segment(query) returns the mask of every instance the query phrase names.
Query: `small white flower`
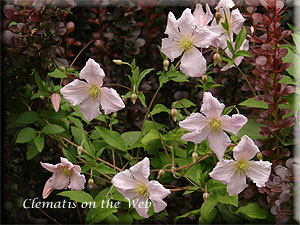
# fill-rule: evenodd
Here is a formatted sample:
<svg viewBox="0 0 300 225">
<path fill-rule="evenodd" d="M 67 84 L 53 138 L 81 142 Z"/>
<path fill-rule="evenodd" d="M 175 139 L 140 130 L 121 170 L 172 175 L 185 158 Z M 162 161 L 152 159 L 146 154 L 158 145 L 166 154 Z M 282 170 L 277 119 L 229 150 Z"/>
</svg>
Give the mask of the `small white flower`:
<svg viewBox="0 0 300 225">
<path fill-rule="evenodd" d="M 197 144 L 208 138 L 209 145 L 212 150 L 217 156 L 219 160 L 222 160 L 226 149 L 231 143 L 230 139 L 227 135 L 223 130 L 229 131 L 236 135 L 241 128 L 245 125 L 248 119 L 244 116 L 239 114 L 235 114 L 231 117 L 227 115 L 221 115 L 225 105 L 220 103 L 210 92 L 204 92 L 203 103 L 200 112 L 204 114 L 197 113 L 193 113 L 183 121 L 178 122 L 180 127 L 191 132 L 184 135 L 180 138 L 186 141 L 191 141 Z"/>
<path fill-rule="evenodd" d="M 245 135 L 241 139 L 239 143 L 233 150 L 233 156 L 235 160 L 225 160 L 219 161 L 213 171 L 209 174 L 212 178 L 217 180 L 227 185 L 227 190 L 230 196 L 236 195 L 243 191 L 248 185 L 246 183 L 246 175 L 253 180 L 257 187 L 264 187 L 269 178 L 271 171 L 271 167 L 272 163 L 265 161 L 248 161 L 251 159 L 259 152 L 259 149 L 249 137 Z"/>
<path fill-rule="evenodd" d="M 81 104 L 80 109 L 86 119 L 90 121 L 101 114 L 99 108 L 100 103 L 105 114 L 112 113 L 124 108 L 125 106 L 122 100 L 118 94 L 114 89 L 110 88 L 102 87 L 103 83 L 103 80 L 105 76 L 104 72 L 98 63 L 96 63 L 93 59 L 89 59 L 86 64 L 84 68 L 80 71 L 79 75 L 81 79 L 85 79 L 87 82 L 82 81 L 77 79 L 73 81 L 61 89 L 60 91 L 64 98 L 72 104 L 73 106 Z"/>
<path fill-rule="evenodd" d="M 197 26 L 207 26 L 210 21 L 212 20 L 213 16 L 213 15 L 210 10 L 209 6 L 206 2 L 206 13 L 204 13 L 202 5 L 198 3 L 197 5 L 196 3 L 196 7 L 193 13 L 194 18 L 195 16 L 195 21 Z"/>
<path fill-rule="evenodd" d="M 150 174 L 150 160 L 146 157 L 140 162 L 128 169 L 119 173 L 113 177 L 112 182 L 116 189 L 126 198 L 130 199 L 130 200 L 134 199 L 135 203 L 134 206 L 140 216 L 147 218 L 149 217 L 148 213 L 148 198 L 153 202 L 154 212 L 158 213 L 164 209 L 168 205 L 162 199 L 171 193 L 170 190 L 164 188 L 162 184 L 155 180 L 149 181 L 148 178 Z"/>
</svg>

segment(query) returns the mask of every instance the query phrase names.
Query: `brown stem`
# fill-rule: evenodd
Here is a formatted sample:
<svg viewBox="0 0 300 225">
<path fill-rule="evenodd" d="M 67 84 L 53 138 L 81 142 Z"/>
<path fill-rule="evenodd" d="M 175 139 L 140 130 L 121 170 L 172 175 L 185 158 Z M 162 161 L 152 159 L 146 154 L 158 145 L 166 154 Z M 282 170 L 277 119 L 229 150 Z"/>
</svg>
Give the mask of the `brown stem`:
<svg viewBox="0 0 300 225">
<path fill-rule="evenodd" d="M 76 201 L 76 206 L 79 219 L 80 220 L 80 224 L 82 224 L 82 221 L 80 212 L 79 207 L 77 202 Z"/>
<path fill-rule="evenodd" d="M 94 41 L 92 40 L 88 42 L 80 51 L 74 59 L 69 67 L 70 68 L 71 68 L 77 59 L 81 54 L 88 46 L 89 45 Z"/>
<path fill-rule="evenodd" d="M 126 86 L 119 84 L 107 84 L 103 85 L 103 87 L 110 86 L 115 86 L 124 88 L 129 90 L 133 92 L 134 91 L 130 88 Z"/>
<path fill-rule="evenodd" d="M 60 223 L 55 219 L 48 215 L 45 211 L 40 208 L 38 208 L 39 210 L 51 220 L 60 225 L 62 224 Z"/>
</svg>

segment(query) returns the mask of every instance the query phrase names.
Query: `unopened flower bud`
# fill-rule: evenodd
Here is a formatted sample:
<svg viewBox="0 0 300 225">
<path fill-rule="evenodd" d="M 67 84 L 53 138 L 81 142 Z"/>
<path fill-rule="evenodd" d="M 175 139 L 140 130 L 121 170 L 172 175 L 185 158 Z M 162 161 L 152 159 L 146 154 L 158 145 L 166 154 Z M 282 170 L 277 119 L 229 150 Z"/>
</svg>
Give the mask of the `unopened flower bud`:
<svg viewBox="0 0 300 225">
<path fill-rule="evenodd" d="M 55 93 L 54 92 L 51 96 L 51 101 L 54 108 L 55 112 L 58 112 L 60 106 L 61 100 L 61 98 L 59 94 Z"/>
<path fill-rule="evenodd" d="M 83 147 L 82 146 L 78 146 L 77 149 L 78 156 L 79 155 L 81 155 L 83 151 Z"/>
<path fill-rule="evenodd" d="M 219 63 L 221 60 L 221 55 L 220 57 L 219 53 L 215 53 L 213 57 L 214 65 L 215 67 L 218 63 L 219 65 Z"/>
<path fill-rule="evenodd" d="M 63 66 L 59 66 L 59 70 L 63 72 L 65 72 L 65 69 L 67 69 Z"/>
<path fill-rule="evenodd" d="M 263 160 L 263 154 L 260 152 L 258 152 L 257 155 L 256 155 L 259 160 Z"/>
<path fill-rule="evenodd" d="M 203 193 L 203 197 L 205 204 L 207 204 L 209 196 L 209 194 L 210 193 L 207 192 Z"/>
<path fill-rule="evenodd" d="M 126 103 L 127 105 L 127 100 L 123 94 L 121 97 L 121 98 L 125 105 Z"/>
<path fill-rule="evenodd" d="M 254 27 L 252 25 L 250 28 L 251 35 L 255 34 L 254 33 Z"/>
<path fill-rule="evenodd" d="M 112 115 L 113 118 L 116 118 L 117 117 L 117 113 L 115 111 Z"/>
<path fill-rule="evenodd" d="M 176 167 L 174 166 L 172 166 L 171 170 L 173 174 L 176 170 Z"/>
<path fill-rule="evenodd" d="M 131 96 L 131 100 L 133 104 L 135 104 L 137 99 L 137 96 L 134 92 Z"/>
<path fill-rule="evenodd" d="M 123 61 L 122 63 L 122 60 L 118 59 L 113 59 L 115 60 L 112 60 L 115 64 L 120 65 L 122 65 Z"/>
<path fill-rule="evenodd" d="M 163 66 L 165 71 L 167 71 L 169 66 L 169 59 L 168 61 L 167 59 L 163 61 Z"/>
<path fill-rule="evenodd" d="M 205 73 L 202 77 L 202 80 L 205 84 L 207 80 L 207 75 Z"/>
<path fill-rule="evenodd" d="M 158 179 L 164 175 L 164 170 L 162 169 L 160 170 L 159 170 L 157 178 Z"/>
<path fill-rule="evenodd" d="M 94 181 L 91 177 L 88 181 L 88 182 L 90 189 L 91 189 L 94 183 Z"/>
<path fill-rule="evenodd" d="M 177 110 L 174 108 L 172 108 L 171 111 L 171 115 L 174 122 L 176 122 L 177 118 Z"/>
<path fill-rule="evenodd" d="M 218 10 L 215 14 L 215 16 L 217 24 L 218 24 L 222 16 L 220 12 Z"/>
<path fill-rule="evenodd" d="M 193 163 L 196 163 L 198 158 L 198 153 L 197 152 L 193 152 L 192 157 Z"/>
</svg>

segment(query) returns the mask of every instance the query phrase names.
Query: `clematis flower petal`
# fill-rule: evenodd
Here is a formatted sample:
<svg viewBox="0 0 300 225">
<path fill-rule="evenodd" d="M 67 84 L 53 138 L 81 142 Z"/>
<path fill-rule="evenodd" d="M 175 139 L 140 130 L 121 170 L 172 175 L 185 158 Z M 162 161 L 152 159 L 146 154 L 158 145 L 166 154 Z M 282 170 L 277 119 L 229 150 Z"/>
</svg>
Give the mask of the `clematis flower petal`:
<svg viewBox="0 0 300 225">
<path fill-rule="evenodd" d="M 176 40 L 180 39 L 181 34 L 180 33 L 178 29 L 178 22 L 175 17 L 173 13 L 171 12 L 169 12 L 168 17 L 167 28 L 166 26 L 165 34 L 168 34 L 169 36 L 169 38 Z"/>
<path fill-rule="evenodd" d="M 133 198 L 137 196 L 137 194 L 135 190 L 137 186 L 138 181 L 134 179 L 133 175 L 131 174 L 130 170 L 126 169 L 126 170 L 121 172 L 114 176 L 111 182 L 120 193 L 126 198 L 132 199 Z"/>
<path fill-rule="evenodd" d="M 45 184 L 42 195 L 43 199 L 46 199 L 50 194 L 53 190 L 53 189 L 49 187 L 49 178 Z"/>
<path fill-rule="evenodd" d="M 219 120 L 221 121 L 222 126 L 224 130 L 231 132 L 236 135 L 239 131 L 247 122 L 247 118 L 244 116 L 240 114 L 235 114 L 231 117 L 227 115 L 225 115 L 221 116 Z"/>
<path fill-rule="evenodd" d="M 241 31 L 243 24 L 245 20 L 245 19 L 240 12 L 239 9 L 232 10 L 231 15 L 232 31 L 236 34 L 237 34 Z"/>
<path fill-rule="evenodd" d="M 48 163 L 44 163 L 40 162 L 41 166 L 49 171 L 53 173 L 56 173 L 60 171 L 61 169 L 62 168 L 58 167 L 58 164 L 54 165 Z"/>
<path fill-rule="evenodd" d="M 224 156 L 224 153 L 227 147 L 230 145 L 231 141 L 227 134 L 224 131 L 220 130 L 218 131 L 213 131 L 208 134 L 208 137 L 209 145 L 212 150 L 216 155 L 219 160 L 222 160 Z"/>
<path fill-rule="evenodd" d="M 231 8 L 235 6 L 234 2 L 231 0 L 220 0 L 219 4 L 214 8 L 217 10 L 221 8 Z"/>
<path fill-rule="evenodd" d="M 63 157 L 60 157 L 62 167 L 63 166 L 67 166 L 70 171 L 74 166 L 69 160 Z"/>
<path fill-rule="evenodd" d="M 212 43 L 212 41 L 218 37 L 218 33 L 215 33 L 211 31 L 208 27 L 199 27 L 195 30 L 194 30 L 192 38 L 193 40 L 193 42 L 196 47 L 205 48 L 209 47 Z"/>
<path fill-rule="evenodd" d="M 267 161 L 251 161 L 250 160 L 248 169 L 246 171 L 246 175 L 253 180 L 257 187 L 264 187 L 266 182 L 268 181 L 271 171 L 271 165 L 273 164 Z"/>
<path fill-rule="evenodd" d="M 82 190 L 84 189 L 84 185 L 86 181 L 85 176 L 80 174 L 80 173 L 72 171 L 72 173 L 70 177 L 70 182 L 68 186 L 69 189 L 74 190 Z"/>
<path fill-rule="evenodd" d="M 196 27 L 195 19 L 196 18 L 192 15 L 191 10 L 192 9 L 186 8 L 183 12 L 181 16 L 178 20 L 178 26 L 181 33 L 187 36 L 192 36 L 192 33 L 195 27 Z"/>
<path fill-rule="evenodd" d="M 238 194 L 244 190 L 244 189 L 249 186 L 246 183 L 246 178 L 244 174 L 237 171 L 236 171 L 231 178 L 230 182 L 227 185 L 227 191 L 229 194 L 229 196 L 233 196 Z"/>
<path fill-rule="evenodd" d="M 208 118 L 218 118 L 221 116 L 222 112 L 225 107 L 226 106 L 222 103 L 218 103 L 220 102 L 214 97 L 212 95 L 210 92 L 205 92 L 204 95 L 203 99 L 203 103 L 200 111 L 205 114 Z"/>
<path fill-rule="evenodd" d="M 183 50 L 182 49 L 178 47 L 179 43 L 179 42 L 169 38 L 165 38 L 163 39 L 162 40 L 162 45 L 161 50 L 171 61 L 175 61 L 173 60 L 178 57 L 182 54 Z"/>
<path fill-rule="evenodd" d="M 65 175 L 61 172 L 57 173 L 54 173 L 52 177 L 49 179 L 49 183 L 48 184 L 50 188 L 59 190 L 62 189 L 67 189 L 67 188 L 69 184 L 70 179 L 69 176 Z"/>
<path fill-rule="evenodd" d="M 207 138 L 207 137 L 209 133 L 209 128 L 207 127 L 205 128 L 200 132 L 193 132 L 185 134 L 181 137 L 182 140 L 194 142 L 196 144 L 200 143 Z"/>
<path fill-rule="evenodd" d="M 171 194 L 170 190 L 164 188 L 162 184 L 161 184 L 157 181 L 156 181 L 153 180 L 148 183 L 147 187 L 150 194 L 149 198 L 150 198 L 153 204 L 154 210 L 154 212 L 158 213 L 159 212 L 163 210 L 167 205 L 162 199 Z"/>
<path fill-rule="evenodd" d="M 142 161 L 139 162 L 129 169 L 135 180 L 139 181 L 137 182 L 142 182 L 146 185 L 147 185 L 149 181 L 148 178 L 150 174 L 150 163 L 149 158 L 145 157 Z"/>
<path fill-rule="evenodd" d="M 90 86 L 90 85 L 83 81 L 76 79 L 67 85 L 63 87 L 60 91 L 60 92 L 67 101 L 71 103 L 72 106 L 78 105 L 89 97 L 88 93 Z"/>
<path fill-rule="evenodd" d="M 188 131 L 199 132 L 207 126 L 209 122 L 209 119 L 201 114 L 199 113 L 192 113 L 191 115 L 184 120 L 179 122 L 179 126 L 184 129 Z"/>
<path fill-rule="evenodd" d="M 105 77 L 105 74 L 103 70 L 97 62 L 90 58 L 86 63 L 85 67 L 80 71 L 79 75 L 81 79 L 85 79 L 90 85 L 95 85 L 99 87 L 102 86 L 104 77 Z"/>
<path fill-rule="evenodd" d="M 196 7 L 193 13 L 194 18 L 195 16 L 195 21 L 197 26 L 205 26 L 212 20 L 213 16 L 213 14 L 211 13 L 209 5 L 206 2 L 206 13 L 204 13 L 203 9 L 201 4 L 197 3 L 199 4 L 196 4 Z"/>
<path fill-rule="evenodd" d="M 99 98 L 101 106 L 104 111 L 105 114 L 109 114 L 113 112 L 115 112 L 124 108 L 125 106 L 125 105 L 118 93 L 114 89 L 110 88 L 109 88 L 104 87 L 100 88 L 100 96 Z"/>
<path fill-rule="evenodd" d="M 57 112 L 58 112 L 60 106 L 61 98 L 59 94 L 55 93 L 54 92 L 51 96 L 51 102 L 56 113 Z"/>
<path fill-rule="evenodd" d="M 245 160 L 249 160 L 253 158 L 259 151 L 258 147 L 254 144 L 253 140 L 251 139 L 246 135 L 244 135 L 238 145 L 234 147 L 233 152 L 233 156 L 236 161 Z"/>
<path fill-rule="evenodd" d="M 234 175 L 236 162 L 233 160 L 220 160 L 215 167 L 212 172 L 209 173 L 210 177 L 223 183 L 226 184 L 230 183 L 231 177 L 233 173 Z"/>
<path fill-rule="evenodd" d="M 99 108 L 99 99 L 91 97 L 88 97 L 80 106 L 80 110 L 85 118 L 89 121 L 93 120 L 93 119 L 101 114 Z"/>
<path fill-rule="evenodd" d="M 141 217 L 147 218 L 150 216 L 147 213 L 149 209 L 148 205 L 147 202 L 148 204 L 148 199 L 143 199 L 138 197 L 134 200 L 135 202 L 135 206 L 134 206 L 137 212 Z"/>
<path fill-rule="evenodd" d="M 184 53 L 182 59 L 181 58 L 180 70 L 188 76 L 193 77 L 200 77 L 205 73 L 206 69 L 206 61 L 201 52 L 193 46 L 191 49 L 185 52 Z"/>
</svg>

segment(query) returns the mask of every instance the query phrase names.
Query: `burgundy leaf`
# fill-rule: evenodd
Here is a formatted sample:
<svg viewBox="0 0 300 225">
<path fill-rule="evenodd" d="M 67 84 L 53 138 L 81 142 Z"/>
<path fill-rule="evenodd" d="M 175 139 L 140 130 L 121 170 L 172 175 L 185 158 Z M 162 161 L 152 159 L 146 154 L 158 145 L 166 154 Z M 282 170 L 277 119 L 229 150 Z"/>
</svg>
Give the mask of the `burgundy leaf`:
<svg viewBox="0 0 300 225">
<path fill-rule="evenodd" d="M 279 40 L 281 40 L 289 36 L 290 34 L 291 36 L 292 31 L 290 30 L 286 30 L 282 32 L 280 37 Z"/>
<path fill-rule="evenodd" d="M 292 64 L 287 62 L 283 64 L 282 65 L 278 71 L 281 72 L 287 69 L 292 66 Z"/>
<path fill-rule="evenodd" d="M 278 58 L 282 58 L 288 54 L 288 49 L 284 48 L 280 48 L 279 46 L 278 50 L 279 50 L 277 57 Z"/>
<path fill-rule="evenodd" d="M 293 117 L 288 117 L 283 120 L 282 128 L 286 128 L 290 127 L 294 125 L 294 122 L 295 118 Z"/>
<path fill-rule="evenodd" d="M 286 115 L 290 113 L 290 109 L 284 108 L 285 109 L 281 109 L 279 115 L 280 116 Z"/>
<path fill-rule="evenodd" d="M 257 57 L 255 61 L 256 63 L 257 64 L 261 66 L 265 65 L 267 62 L 267 58 L 264 56 L 261 56 Z"/>
<path fill-rule="evenodd" d="M 3 7 L 4 15 L 9 19 L 13 21 L 18 22 L 18 15 L 19 13 L 13 5 L 4 5 Z"/>
<path fill-rule="evenodd" d="M 264 150 L 262 151 L 263 155 L 264 155 L 270 158 L 273 158 L 275 154 L 275 152 L 270 150 Z"/>
<path fill-rule="evenodd" d="M 288 86 L 283 90 L 281 94 L 284 96 L 288 96 L 290 94 L 294 93 L 296 91 L 296 87 L 292 86 L 288 85 L 290 86 Z"/>
<path fill-rule="evenodd" d="M 280 100 L 277 104 L 284 104 L 288 102 L 287 100 L 283 99 L 284 100 Z"/>
</svg>

